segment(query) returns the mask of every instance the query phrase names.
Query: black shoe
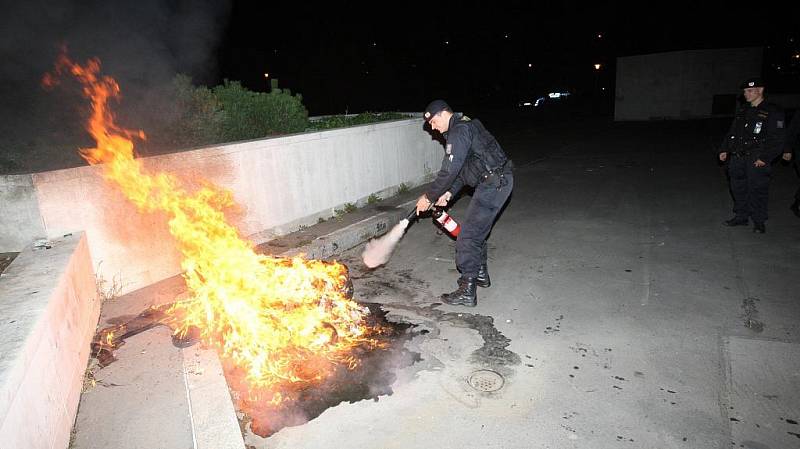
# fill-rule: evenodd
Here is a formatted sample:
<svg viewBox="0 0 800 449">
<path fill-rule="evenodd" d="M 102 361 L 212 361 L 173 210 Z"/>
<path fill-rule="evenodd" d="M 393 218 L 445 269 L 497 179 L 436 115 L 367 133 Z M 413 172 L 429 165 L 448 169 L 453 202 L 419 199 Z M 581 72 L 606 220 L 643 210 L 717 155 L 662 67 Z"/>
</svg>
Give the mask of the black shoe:
<svg viewBox="0 0 800 449">
<path fill-rule="evenodd" d="M 748 223 L 748 218 L 743 218 L 735 217 L 728 220 L 724 221 L 724 225 L 731 227 L 736 226 L 746 226 Z"/>
<path fill-rule="evenodd" d="M 754 222 L 753 231 L 754 233 L 758 233 L 763 234 L 766 232 L 765 225 L 764 223 Z"/>
<path fill-rule="evenodd" d="M 461 305 L 469 307 L 475 307 L 477 304 L 477 287 L 476 278 L 460 278 L 458 281 L 459 287 L 451 293 L 442 295 L 441 298 L 444 303 L 452 305 Z"/>
<path fill-rule="evenodd" d="M 488 267 L 486 264 L 482 264 L 479 270 L 476 278 L 476 282 L 479 287 L 487 288 L 491 286 L 491 283 L 488 271 Z"/>
<path fill-rule="evenodd" d="M 800 218 L 800 202 L 796 201 L 790 206 L 790 210 L 799 218 Z"/>
</svg>

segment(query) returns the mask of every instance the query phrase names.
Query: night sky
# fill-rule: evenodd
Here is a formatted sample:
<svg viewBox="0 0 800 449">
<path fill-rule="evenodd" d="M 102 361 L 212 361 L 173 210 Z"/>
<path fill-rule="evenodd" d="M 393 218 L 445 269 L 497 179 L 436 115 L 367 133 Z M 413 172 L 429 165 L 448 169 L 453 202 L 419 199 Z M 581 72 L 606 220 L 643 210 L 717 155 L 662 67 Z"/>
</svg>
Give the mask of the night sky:
<svg viewBox="0 0 800 449">
<path fill-rule="evenodd" d="M 430 99 L 442 97 L 461 107 L 513 107 L 519 101 L 557 88 L 589 96 L 602 86 L 613 92 L 615 58 L 619 56 L 674 50 L 750 46 L 767 46 L 764 75 L 774 81 L 773 90 L 797 90 L 798 60 L 791 65 L 790 55 L 800 51 L 800 7 L 782 7 L 776 2 L 759 2 L 759 10 L 749 6 L 730 8 L 730 2 L 642 3 L 637 6 L 611 2 L 562 2 L 553 4 L 527 1 L 375 2 L 288 2 L 197 0 L 115 0 L 71 2 L 38 0 L 5 1 L 0 19 L 0 48 L 4 63 L 0 69 L 3 117 L 18 118 L 43 100 L 38 80 L 51 66 L 62 42 L 77 60 L 99 56 L 106 72 L 118 79 L 128 97 L 141 101 L 143 110 L 152 109 L 160 97 L 160 89 L 177 72 L 189 74 L 197 84 L 213 86 L 226 79 L 239 80 L 251 90 L 268 90 L 264 72 L 279 80 L 279 86 L 302 94 L 310 115 L 370 111 L 420 111 Z M 594 71 L 595 63 L 603 64 L 603 70 Z"/>
</svg>

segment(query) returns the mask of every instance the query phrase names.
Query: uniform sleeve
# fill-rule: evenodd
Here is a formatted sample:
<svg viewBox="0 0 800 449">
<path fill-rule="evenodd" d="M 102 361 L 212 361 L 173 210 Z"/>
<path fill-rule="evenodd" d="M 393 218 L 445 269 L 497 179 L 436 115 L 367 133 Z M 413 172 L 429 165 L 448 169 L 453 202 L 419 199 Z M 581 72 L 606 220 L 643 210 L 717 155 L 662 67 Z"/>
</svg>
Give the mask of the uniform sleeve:
<svg viewBox="0 0 800 449">
<path fill-rule="evenodd" d="M 726 153 L 732 151 L 731 144 L 735 137 L 735 128 L 737 121 L 737 117 L 735 116 L 731 123 L 728 131 L 725 135 L 721 144 L 719 151 L 719 153 Z"/>
<path fill-rule="evenodd" d="M 781 155 L 785 141 L 785 115 L 782 109 L 776 108 L 770 111 L 766 124 L 766 137 L 758 157 L 761 160 L 768 163 Z"/>
<path fill-rule="evenodd" d="M 426 193 L 427 198 L 431 201 L 435 201 L 453 186 L 461 182 L 456 180 L 467 157 L 471 144 L 471 137 L 469 127 L 465 126 L 456 126 L 448 132 L 447 144 L 450 154 L 445 154 L 441 168 L 431 186 Z"/>
<path fill-rule="evenodd" d="M 800 113 L 795 112 L 791 122 L 786 132 L 786 140 L 783 151 L 786 152 L 792 152 L 793 150 L 796 152 L 800 152 Z"/>
</svg>

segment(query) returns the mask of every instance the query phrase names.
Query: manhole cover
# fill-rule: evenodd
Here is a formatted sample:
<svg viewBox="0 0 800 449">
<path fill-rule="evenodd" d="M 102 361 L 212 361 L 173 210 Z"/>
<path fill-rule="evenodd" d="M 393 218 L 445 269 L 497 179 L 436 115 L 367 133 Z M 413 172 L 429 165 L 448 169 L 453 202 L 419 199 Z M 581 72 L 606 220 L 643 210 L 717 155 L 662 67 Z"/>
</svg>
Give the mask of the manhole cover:
<svg viewBox="0 0 800 449">
<path fill-rule="evenodd" d="M 468 380 L 469 385 L 477 391 L 486 392 L 492 392 L 500 390 L 504 384 L 504 378 L 497 372 L 490 370 L 478 370 L 471 374 Z"/>
</svg>

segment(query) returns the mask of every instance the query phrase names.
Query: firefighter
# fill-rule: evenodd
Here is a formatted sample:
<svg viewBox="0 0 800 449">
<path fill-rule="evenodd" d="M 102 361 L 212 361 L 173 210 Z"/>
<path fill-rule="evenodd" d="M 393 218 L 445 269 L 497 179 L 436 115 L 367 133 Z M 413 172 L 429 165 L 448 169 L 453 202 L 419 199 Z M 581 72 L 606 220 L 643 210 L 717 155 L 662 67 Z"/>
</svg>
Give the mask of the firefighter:
<svg viewBox="0 0 800 449">
<path fill-rule="evenodd" d="M 765 85 L 760 78 L 752 78 L 745 81 L 741 86 L 746 104 L 738 108 L 733 121 L 719 152 L 719 161 L 728 162 L 728 171 L 731 192 L 734 200 L 734 217 L 724 222 L 725 226 L 746 226 L 752 218 L 754 232 L 762 234 L 766 232 L 765 223 L 768 217 L 768 191 L 771 174 L 771 162 L 781 154 L 784 141 L 784 114 L 782 109 L 776 105 L 765 101 L 764 94 Z"/>
<path fill-rule="evenodd" d="M 460 273 L 457 290 L 441 296 L 442 301 L 448 304 L 472 307 L 477 306 L 477 287 L 490 287 L 490 281 L 487 263 L 487 238 L 498 214 L 508 199 L 513 189 L 513 163 L 506 155 L 497 141 L 485 128 L 480 121 L 452 111 L 449 105 L 443 100 L 435 100 L 426 107 L 423 115 L 425 122 L 435 132 L 440 133 L 446 139 L 444 155 L 441 168 L 429 189 L 417 199 L 416 210 L 418 215 L 434 206 L 444 207 L 463 186 L 467 185 L 475 188 L 456 241 L 456 266 Z"/>
<path fill-rule="evenodd" d="M 800 155 L 800 113 L 795 111 L 786 133 L 786 142 L 782 158 L 786 161 L 791 161 L 793 156 L 793 151 L 795 154 L 795 158 L 794 162 L 796 171 L 800 174 L 800 164 L 797 159 Z M 799 186 L 794 195 L 794 201 L 790 206 L 790 210 L 800 219 L 800 188 Z"/>
</svg>

